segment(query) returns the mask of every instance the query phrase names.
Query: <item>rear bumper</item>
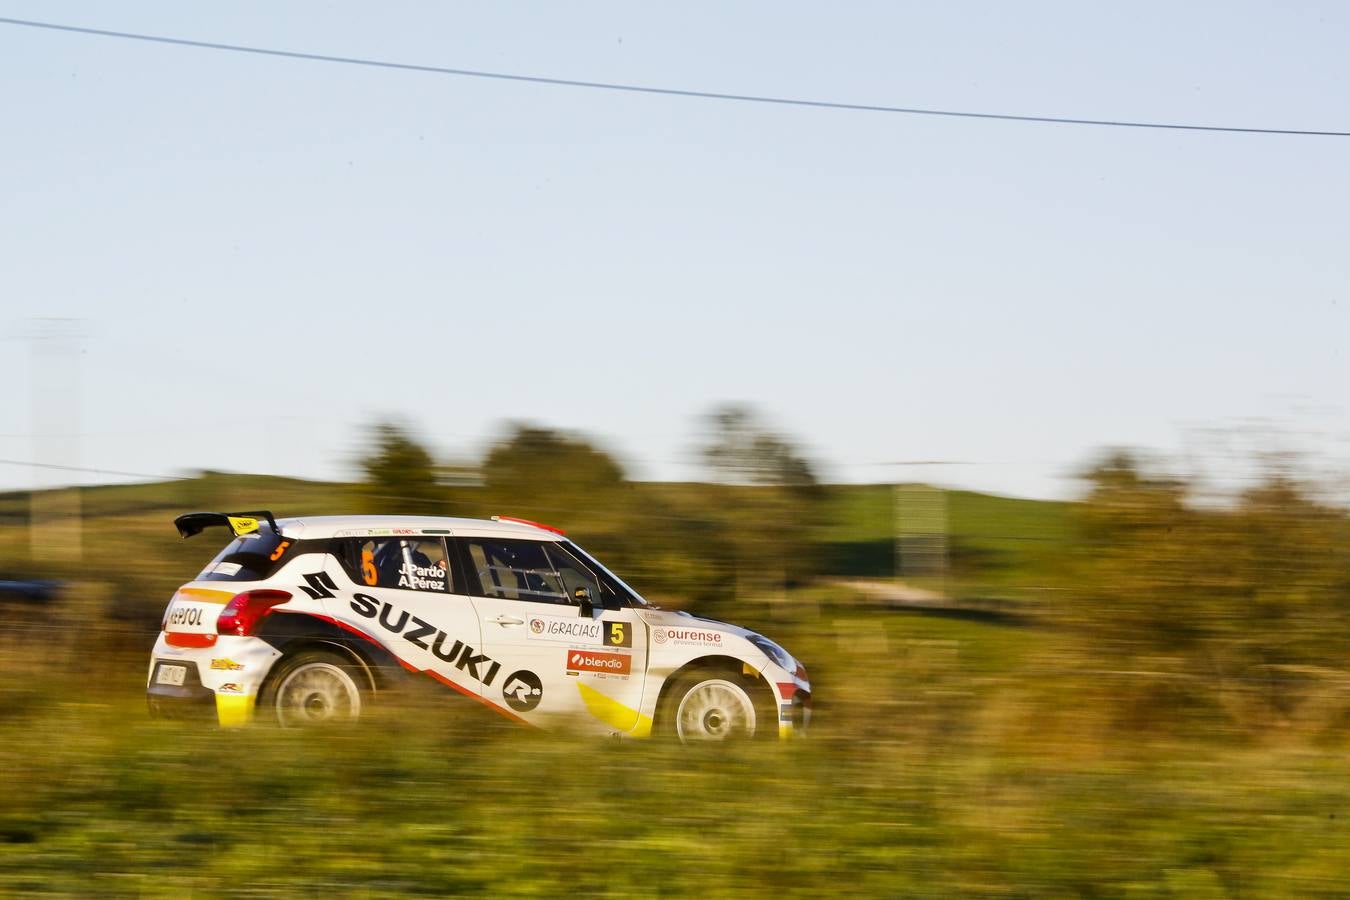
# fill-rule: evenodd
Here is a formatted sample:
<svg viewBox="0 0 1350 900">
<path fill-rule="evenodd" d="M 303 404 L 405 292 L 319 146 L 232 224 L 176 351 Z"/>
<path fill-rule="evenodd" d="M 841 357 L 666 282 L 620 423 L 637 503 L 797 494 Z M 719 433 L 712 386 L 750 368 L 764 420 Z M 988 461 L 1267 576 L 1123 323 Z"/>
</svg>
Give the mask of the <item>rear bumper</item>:
<svg viewBox="0 0 1350 900">
<path fill-rule="evenodd" d="M 181 686 L 155 683 L 155 673 L 158 669 L 159 660 L 152 668 L 150 683 L 147 687 L 147 704 L 150 715 L 156 718 L 183 719 L 187 718 L 216 719 L 216 693 L 201 684 L 196 665 L 189 663 L 186 667 L 186 673 Z M 181 660 L 171 660 L 173 664 L 182 665 Z"/>
<path fill-rule="evenodd" d="M 213 719 L 222 726 L 243 725 L 253 718 L 257 693 L 270 667 L 281 653 L 265 640 L 251 636 L 220 635 L 211 647 L 186 648 L 169 644 L 169 635 L 161 632 L 152 651 L 147 676 L 147 702 L 152 716 L 168 718 L 194 717 L 200 712 L 205 720 Z M 159 673 L 162 666 L 186 667 L 181 684 L 174 684 L 176 677 L 161 679 Z"/>
</svg>

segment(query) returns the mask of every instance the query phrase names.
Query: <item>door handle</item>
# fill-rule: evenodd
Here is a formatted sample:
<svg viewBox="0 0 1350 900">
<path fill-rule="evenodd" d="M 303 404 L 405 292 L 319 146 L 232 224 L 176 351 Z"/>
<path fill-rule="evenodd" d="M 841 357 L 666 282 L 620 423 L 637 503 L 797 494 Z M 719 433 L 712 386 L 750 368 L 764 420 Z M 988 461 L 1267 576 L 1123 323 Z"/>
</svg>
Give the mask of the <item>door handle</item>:
<svg viewBox="0 0 1350 900">
<path fill-rule="evenodd" d="M 520 625 L 524 624 L 524 620 L 515 616 L 505 615 L 500 615 L 489 619 L 487 621 L 504 626 L 509 625 Z"/>
</svg>

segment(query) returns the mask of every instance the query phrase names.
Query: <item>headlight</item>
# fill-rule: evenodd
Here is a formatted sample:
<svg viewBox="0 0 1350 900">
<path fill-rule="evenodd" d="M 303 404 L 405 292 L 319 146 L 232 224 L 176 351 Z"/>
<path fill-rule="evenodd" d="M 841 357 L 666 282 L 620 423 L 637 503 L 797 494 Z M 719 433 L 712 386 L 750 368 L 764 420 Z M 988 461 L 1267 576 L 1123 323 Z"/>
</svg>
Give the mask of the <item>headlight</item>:
<svg viewBox="0 0 1350 900">
<path fill-rule="evenodd" d="M 798 667 L 794 658 L 783 648 L 772 641 L 760 635 L 750 635 L 747 639 L 783 669 L 791 673 Z"/>
</svg>

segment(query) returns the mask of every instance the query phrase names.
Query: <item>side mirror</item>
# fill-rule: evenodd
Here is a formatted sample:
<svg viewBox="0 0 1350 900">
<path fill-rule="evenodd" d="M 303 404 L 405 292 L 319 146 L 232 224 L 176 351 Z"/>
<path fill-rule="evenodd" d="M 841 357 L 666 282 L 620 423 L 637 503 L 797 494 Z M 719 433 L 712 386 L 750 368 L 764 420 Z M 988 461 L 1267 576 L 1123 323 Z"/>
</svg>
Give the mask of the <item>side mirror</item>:
<svg viewBox="0 0 1350 900">
<path fill-rule="evenodd" d="M 580 606 L 580 611 L 579 615 L 583 617 L 591 617 L 594 611 L 594 607 L 590 592 L 587 587 L 583 586 L 577 588 L 574 593 L 574 597 Z"/>
</svg>

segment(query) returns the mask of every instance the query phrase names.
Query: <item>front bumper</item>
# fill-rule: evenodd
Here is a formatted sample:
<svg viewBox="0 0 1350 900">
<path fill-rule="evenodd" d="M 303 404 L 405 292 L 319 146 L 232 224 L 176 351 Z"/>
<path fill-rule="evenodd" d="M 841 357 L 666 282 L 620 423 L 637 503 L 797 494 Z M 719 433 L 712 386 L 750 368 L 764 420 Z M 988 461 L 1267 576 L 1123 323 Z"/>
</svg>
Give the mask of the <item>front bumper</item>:
<svg viewBox="0 0 1350 900">
<path fill-rule="evenodd" d="M 811 696 L 809 691 L 797 689 L 791 692 L 790 696 L 780 699 L 779 708 L 779 735 L 784 738 L 804 735 L 810 722 L 811 714 Z"/>
</svg>

